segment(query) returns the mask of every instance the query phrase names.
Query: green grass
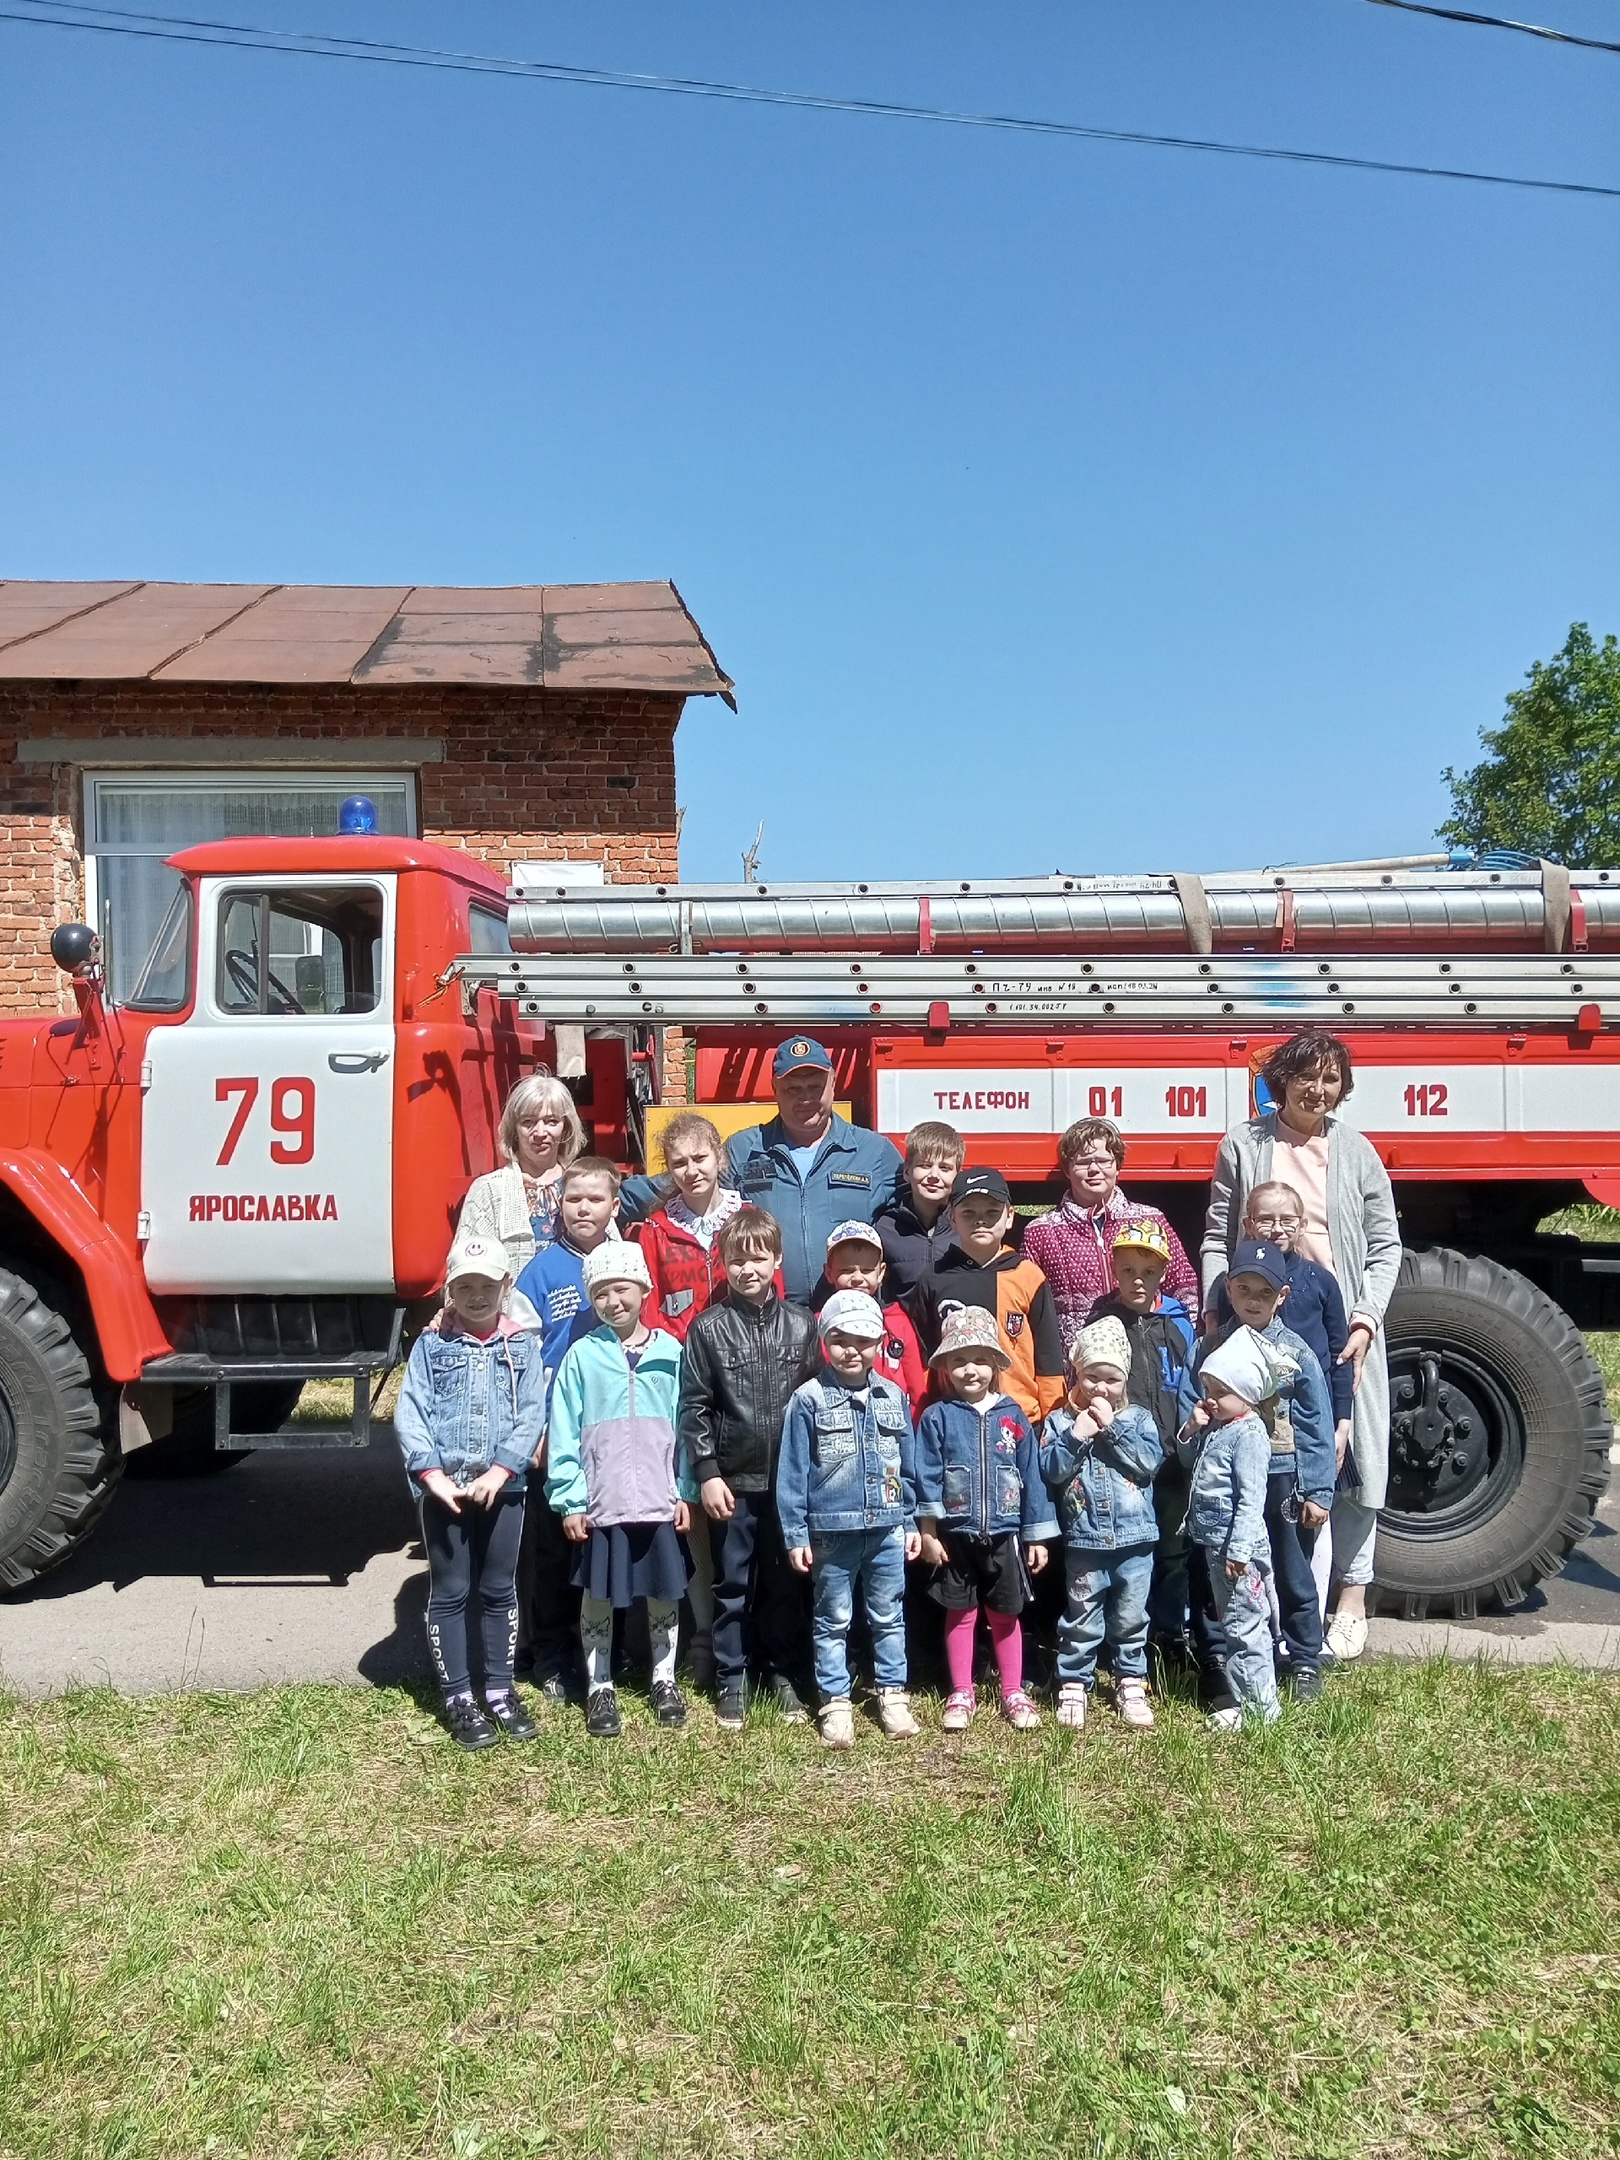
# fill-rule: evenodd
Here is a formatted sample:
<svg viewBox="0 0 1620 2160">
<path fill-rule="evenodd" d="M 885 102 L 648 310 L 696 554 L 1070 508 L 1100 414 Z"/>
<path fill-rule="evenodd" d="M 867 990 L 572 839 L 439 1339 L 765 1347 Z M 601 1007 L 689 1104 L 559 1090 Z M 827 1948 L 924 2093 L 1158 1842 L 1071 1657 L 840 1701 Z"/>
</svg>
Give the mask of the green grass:
<svg viewBox="0 0 1620 2160">
<path fill-rule="evenodd" d="M 19 2156 L 285 2156 L 750 2155 L 1387 2156 L 1597 2155 L 1620 2149 L 1620 1686 L 1598 1675 L 1381 1666 L 1338 1678 L 1322 1703 L 1247 1741 L 1208 1737 L 1190 1704 L 1169 1704 L 1154 1735 L 1130 1737 L 1105 1716 L 1078 1742 L 1052 1728 L 1022 1740 L 985 1715 L 961 1743 L 942 1739 L 932 1703 L 921 1742 L 899 1747 L 863 1724 L 854 1756 L 836 1760 L 767 1715 L 734 1740 L 699 1707 L 686 1734 L 660 1735 L 632 1695 L 622 1744 L 588 1744 L 577 1713 L 550 1712 L 537 1745 L 465 1758 L 408 1693 L 306 1688 L 241 1697 L 0 1701 L 0 2151 Z"/>
</svg>

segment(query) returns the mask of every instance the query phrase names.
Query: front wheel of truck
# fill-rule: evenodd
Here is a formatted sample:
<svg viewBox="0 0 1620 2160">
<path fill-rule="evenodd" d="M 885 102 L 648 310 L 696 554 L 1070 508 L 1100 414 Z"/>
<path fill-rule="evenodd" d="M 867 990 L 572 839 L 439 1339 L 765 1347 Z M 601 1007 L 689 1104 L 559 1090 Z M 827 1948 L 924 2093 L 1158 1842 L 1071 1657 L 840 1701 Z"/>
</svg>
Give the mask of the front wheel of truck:
<svg viewBox="0 0 1620 2160">
<path fill-rule="evenodd" d="M 0 1592 L 19 1590 L 64 1561 L 90 1533 L 112 1499 L 123 1465 L 115 1434 L 109 1443 L 88 1360 L 65 1318 L 25 1274 L 0 1267 Z"/>
</svg>

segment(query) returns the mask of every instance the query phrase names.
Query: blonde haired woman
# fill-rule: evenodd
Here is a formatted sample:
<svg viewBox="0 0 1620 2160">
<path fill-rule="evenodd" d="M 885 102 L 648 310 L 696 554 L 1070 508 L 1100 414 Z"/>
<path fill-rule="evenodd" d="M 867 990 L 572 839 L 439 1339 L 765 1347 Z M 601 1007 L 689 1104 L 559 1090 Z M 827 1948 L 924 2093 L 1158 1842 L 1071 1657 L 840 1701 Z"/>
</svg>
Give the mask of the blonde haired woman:
<svg viewBox="0 0 1620 2160">
<path fill-rule="evenodd" d="M 513 1277 L 534 1257 L 537 1247 L 554 1239 L 562 1171 L 586 1149 L 586 1134 L 570 1093 L 562 1081 L 543 1071 L 521 1079 L 508 1095 L 497 1135 L 505 1166 L 476 1178 L 465 1196 L 457 1234 L 481 1236 L 504 1245 Z"/>
</svg>

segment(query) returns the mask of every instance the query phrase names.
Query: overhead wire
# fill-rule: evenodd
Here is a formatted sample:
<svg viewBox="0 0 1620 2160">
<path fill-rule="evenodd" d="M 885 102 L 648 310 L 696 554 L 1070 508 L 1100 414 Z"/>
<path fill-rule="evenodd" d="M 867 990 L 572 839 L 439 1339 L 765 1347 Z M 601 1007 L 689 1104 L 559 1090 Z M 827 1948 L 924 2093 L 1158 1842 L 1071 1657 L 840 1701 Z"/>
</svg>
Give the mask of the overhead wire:
<svg viewBox="0 0 1620 2160">
<path fill-rule="evenodd" d="M 1465 25 L 1496 28 L 1562 44 L 1620 55 L 1620 43 L 1585 36 L 1549 27 L 1477 12 L 1429 4 L 1427 0 L 1369 0 L 1372 4 Z"/>
<path fill-rule="evenodd" d="M 90 34 L 212 46 L 411 68 L 452 71 L 1023 134 L 1053 138 L 1169 149 L 1326 168 L 1461 182 L 1537 192 L 1620 199 L 1619 186 L 1101 126 L 1011 114 L 979 112 L 777 89 L 730 82 L 403 45 L 390 42 L 82 4 L 69 0 L 12 0 L 0 8 L 0 20 Z"/>
</svg>

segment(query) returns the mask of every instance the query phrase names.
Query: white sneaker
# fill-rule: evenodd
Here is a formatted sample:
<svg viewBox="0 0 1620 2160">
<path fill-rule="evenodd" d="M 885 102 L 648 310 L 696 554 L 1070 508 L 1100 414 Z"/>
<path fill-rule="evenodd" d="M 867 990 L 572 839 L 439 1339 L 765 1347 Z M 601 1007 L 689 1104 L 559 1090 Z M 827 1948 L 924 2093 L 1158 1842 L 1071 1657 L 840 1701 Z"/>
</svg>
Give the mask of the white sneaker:
<svg viewBox="0 0 1620 2160">
<path fill-rule="evenodd" d="M 1363 1616 L 1339 1611 L 1333 1614 L 1328 1627 L 1325 1645 L 1337 1662 L 1352 1663 L 1364 1653 L 1368 1630 L 1367 1621 Z"/>
<path fill-rule="evenodd" d="M 1060 1688 L 1057 1705 L 1057 1721 L 1060 1726 L 1072 1730 L 1081 1730 L 1085 1726 L 1088 1702 L 1088 1690 L 1080 1683 L 1066 1683 Z"/>
<path fill-rule="evenodd" d="M 919 1727 L 911 1711 L 907 1693 L 902 1689 L 880 1689 L 878 1695 L 878 1718 L 883 1731 L 889 1738 L 906 1738 L 918 1736 Z"/>
<path fill-rule="evenodd" d="M 850 1750 L 854 1743 L 854 1729 L 852 1707 L 849 1698 L 836 1698 L 824 1705 L 819 1714 L 818 1723 L 822 1744 L 830 1749 Z"/>
<path fill-rule="evenodd" d="M 1213 1732 L 1228 1734 L 1240 1732 L 1243 1726 L 1243 1711 L 1234 1704 L 1212 1711 L 1206 1719 L 1206 1729 Z"/>
<path fill-rule="evenodd" d="M 1137 1729 L 1153 1729 L 1155 1722 L 1154 1713 L 1148 1699 L 1145 1683 L 1141 1679 L 1127 1678 L 1118 1682 L 1116 1688 L 1116 1706 L 1119 1717 L 1127 1726 Z"/>
</svg>

